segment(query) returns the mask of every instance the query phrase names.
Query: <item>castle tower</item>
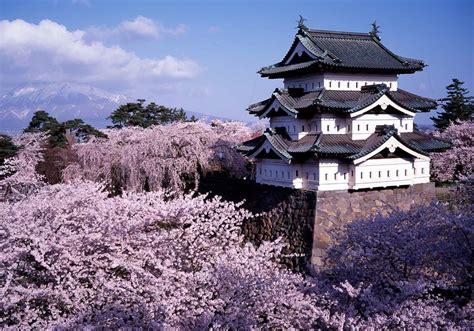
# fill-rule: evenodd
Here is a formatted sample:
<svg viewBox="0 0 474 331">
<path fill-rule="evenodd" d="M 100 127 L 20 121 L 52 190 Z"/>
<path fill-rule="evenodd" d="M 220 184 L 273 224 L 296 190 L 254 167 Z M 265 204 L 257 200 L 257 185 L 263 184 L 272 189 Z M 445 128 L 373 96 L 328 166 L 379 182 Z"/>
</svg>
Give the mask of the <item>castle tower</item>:
<svg viewBox="0 0 474 331">
<path fill-rule="evenodd" d="M 430 182 L 430 160 L 429 153 L 442 151 L 450 147 L 449 143 L 434 138 L 414 129 L 414 117 L 419 112 L 427 112 L 438 106 L 434 100 L 422 97 L 400 89 L 398 85 L 398 75 L 415 73 L 425 67 L 423 61 L 399 56 L 392 52 L 381 43 L 376 26 L 371 33 L 338 32 L 308 29 L 300 22 L 299 29 L 289 50 L 279 63 L 260 69 L 259 75 L 272 79 L 283 79 L 283 88 L 277 88 L 268 99 L 249 106 L 247 110 L 256 117 L 269 119 L 270 127 L 259 137 L 246 142 L 236 148 L 256 161 L 256 183 L 319 191 L 368 189 L 380 187 L 396 187 Z"/>
</svg>

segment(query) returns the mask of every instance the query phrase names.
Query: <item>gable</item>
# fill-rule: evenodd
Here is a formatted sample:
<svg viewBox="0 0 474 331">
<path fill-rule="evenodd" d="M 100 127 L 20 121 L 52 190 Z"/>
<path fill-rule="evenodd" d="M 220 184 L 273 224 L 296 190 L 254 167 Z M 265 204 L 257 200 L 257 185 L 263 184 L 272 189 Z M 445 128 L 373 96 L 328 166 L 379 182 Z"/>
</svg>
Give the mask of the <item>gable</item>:
<svg viewBox="0 0 474 331">
<path fill-rule="evenodd" d="M 393 109 L 404 114 L 409 116 L 414 117 L 416 113 L 401 106 L 397 103 L 395 102 L 385 94 L 379 98 L 375 101 L 369 105 L 361 109 L 351 113 L 350 116 L 352 118 L 356 117 L 371 111 L 377 107 L 379 107 L 383 110 L 386 110 L 389 106 Z"/>
<path fill-rule="evenodd" d="M 420 159 L 429 161 L 429 157 L 417 151 L 403 143 L 394 136 L 392 136 L 386 141 L 381 145 L 365 155 L 353 160 L 353 163 L 356 165 L 366 161 L 372 158 L 383 156 L 386 152 L 387 155 L 392 154 L 397 154 L 402 153 L 405 157 L 409 156 Z"/>
</svg>

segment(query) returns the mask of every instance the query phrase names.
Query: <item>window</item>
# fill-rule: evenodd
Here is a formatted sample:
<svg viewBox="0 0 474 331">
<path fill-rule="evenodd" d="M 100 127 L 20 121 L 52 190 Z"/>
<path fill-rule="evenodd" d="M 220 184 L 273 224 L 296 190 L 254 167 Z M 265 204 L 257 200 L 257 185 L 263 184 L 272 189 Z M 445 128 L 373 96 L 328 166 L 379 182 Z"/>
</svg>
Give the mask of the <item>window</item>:
<svg viewBox="0 0 474 331">
<path fill-rule="evenodd" d="M 330 89 L 332 86 L 332 82 L 330 80 L 329 85 Z"/>
<path fill-rule="evenodd" d="M 281 171 L 281 178 L 284 179 L 284 171 Z"/>
<path fill-rule="evenodd" d="M 296 128 L 297 127 L 293 126 L 293 132 L 296 132 Z"/>
<path fill-rule="evenodd" d="M 272 177 L 272 170 L 270 170 L 270 177 Z"/>
<path fill-rule="evenodd" d="M 338 88 L 342 87 L 341 86 L 341 82 L 338 82 Z"/>
<path fill-rule="evenodd" d="M 387 177 L 390 177 L 390 170 L 387 170 Z"/>
<path fill-rule="evenodd" d="M 344 179 L 345 180 L 346 180 L 347 174 L 348 173 L 344 173 L 343 177 Z"/>
<path fill-rule="evenodd" d="M 259 174 L 262 175 L 262 169 L 263 168 L 259 167 Z"/>
<path fill-rule="evenodd" d="M 308 90 L 308 84 L 306 82 L 305 86 L 305 90 Z"/>
<path fill-rule="evenodd" d="M 275 171 L 275 177 L 278 178 L 278 171 Z"/>
<path fill-rule="evenodd" d="M 358 123 L 357 127 L 357 131 L 360 131 L 360 125 Z"/>
<path fill-rule="evenodd" d="M 335 173 L 334 176 L 334 180 L 337 180 L 337 173 Z"/>
<path fill-rule="evenodd" d="M 407 176 L 407 170 L 406 168 L 404 172 L 405 176 Z"/>
<path fill-rule="evenodd" d="M 421 174 L 424 174 L 424 168 L 421 168 Z"/>
<path fill-rule="evenodd" d="M 302 88 L 302 84 L 300 82 L 299 87 L 300 88 Z"/>
<path fill-rule="evenodd" d="M 365 86 L 367 86 L 367 82 L 365 82 Z"/>
<path fill-rule="evenodd" d="M 381 171 L 378 171 L 378 177 L 381 178 Z"/>
<path fill-rule="evenodd" d="M 369 174 L 369 178 L 372 178 L 372 172 L 370 170 Z"/>
<path fill-rule="evenodd" d="M 347 88 L 351 87 L 350 86 L 350 82 L 348 80 L 347 84 Z"/>
<path fill-rule="evenodd" d="M 321 85 L 321 82 L 318 82 L 318 86 L 320 89 Z"/>
<path fill-rule="evenodd" d="M 315 127 L 315 131 L 318 131 L 318 127 L 316 123 Z"/>
<path fill-rule="evenodd" d="M 316 173 L 313 173 L 313 180 L 316 180 Z"/>
<path fill-rule="evenodd" d="M 358 82 L 356 82 L 356 88 L 358 88 Z"/>
<path fill-rule="evenodd" d="M 336 127 L 338 132 L 340 130 L 340 126 L 338 125 Z"/>
<path fill-rule="evenodd" d="M 414 175 L 416 175 L 416 168 L 412 169 L 414 170 Z"/>
<path fill-rule="evenodd" d="M 351 126 L 349 124 L 348 126 L 348 131 L 350 131 L 351 130 Z"/>
<path fill-rule="evenodd" d="M 312 89 L 316 88 L 315 87 L 314 81 L 312 84 Z"/>
<path fill-rule="evenodd" d="M 306 172 L 306 180 L 310 179 L 309 178 L 309 174 L 310 173 Z"/>
<path fill-rule="evenodd" d="M 296 177 L 300 176 L 299 175 L 298 170 L 296 170 Z"/>
<path fill-rule="evenodd" d="M 351 171 L 351 177 L 355 176 L 354 175 L 354 171 L 352 169 Z"/>
<path fill-rule="evenodd" d="M 328 126 L 327 124 L 327 130 L 329 133 L 330 128 L 329 124 Z"/>
<path fill-rule="evenodd" d="M 363 179 L 363 172 L 360 173 L 360 178 Z"/>
<path fill-rule="evenodd" d="M 328 178 L 328 174 L 325 174 L 325 179 L 327 182 Z"/>
<path fill-rule="evenodd" d="M 399 177 L 399 170 L 396 170 L 396 177 Z"/>
<path fill-rule="evenodd" d="M 302 132 L 306 131 L 305 130 L 304 125 L 302 125 Z"/>
<path fill-rule="evenodd" d="M 389 83 L 390 90 L 392 87 L 392 83 Z"/>
<path fill-rule="evenodd" d="M 267 176 L 267 169 L 264 170 L 265 176 Z"/>
<path fill-rule="evenodd" d="M 408 130 L 408 124 L 405 124 L 405 130 Z"/>
<path fill-rule="evenodd" d="M 287 175 L 288 179 L 290 179 L 290 172 L 288 170 Z"/>
<path fill-rule="evenodd" d="M 366 127 L 366 131 L 369 131 L 369 125 L 367 123 Z"/>
<path fill-rule="evenodd" d="M 310 123 L 309 128 L 310 133 L 312 130 L 312 125 Z"/>
</svg>

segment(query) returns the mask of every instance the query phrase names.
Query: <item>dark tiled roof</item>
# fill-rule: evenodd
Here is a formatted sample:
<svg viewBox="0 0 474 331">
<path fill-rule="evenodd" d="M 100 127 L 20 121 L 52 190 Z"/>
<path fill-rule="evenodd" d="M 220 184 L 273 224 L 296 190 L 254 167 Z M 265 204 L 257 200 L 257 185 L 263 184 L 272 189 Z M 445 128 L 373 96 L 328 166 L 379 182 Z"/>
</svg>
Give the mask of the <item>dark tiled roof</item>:
<svg viewBox="0 0 474 331">
<path fill-rule="evenodd" d="M 276 98 L 289 113 L 297 115 L 301 112 L 307 112 L 316 108 L 345 113 L 351 113 L 359 110 L 371 104 L 384 95 L 388 97 L 397 104 L 404 108 L 413 112 L 426 111 L 433 109 L 437 106 L 436 101 L 413 94 L 400 89 L 396 91 L 390 91 L 388 87 L 384 84 L 365 86 L 359 91 L 348 91 L 320 89 L 315 91 L 307 92 L 292 92 L 300 89 L 276 89 L 270 98 L 259 103 L 251 105 L 248 109 L 250 113 L 261 117 Z"/>
<path fill-rule="evenodd" d="M 324 70 L 369 72 L 371 71 L 393 73 L 412 73 L 421 69 L 425 66 L 423 61 L 399 56 L 390 51 L 380 42 L 379 38 L 369 33 L 363 33 L 341 32 L 318 30 L 306 30 L 300 29 L 296 35 L 293 44 L 282 61 L 274 65 L 262 68 L 259 72 L 263 77 L 280 78 L 296 73 L 318 71 Z M 300 42 L 314 59 L 300 63 L 292 63 L 290 57 L 293 50 Z M 285 64 L 289 59 L 291 63 Z"/>
<path fill-rule="evenodd" d="M 263 135 L 237 146 L 238 150 L 246 155 L 250 155 L 257 151 L 264 142 L 268 141 L 280 155 L 289 160 L 295 157 L 304 155 L 309 156 L 325 156 L 341 158 L 351 160 L 355 160 L 371 153 L 381 146 L 390 138 L 394 137 L 401 143 L 420 154 L 427 155 L 427 153 L 441 151 L 451 147 L 449 143 L 426 134 L 419 132 L 404 133 L 398 134 L 396 129 L 392 126 L 378 126 L 375 133 L 374 133 L 364 140 L 352 140 L 351 135 L 347 134 L 309 134 L 297 141 L 293 141 L 284 133 L 279 133 L 272 129 L 267 129 Z"/>
<path fill-rule="evenodd" d="M 402 140 L 406 142 L 410 145 L 427 152 L 438 152 L 443 151 L 452 147 L 452 144 L 449 142 L 418 131 L 402 133 L 401 132 L 400 136 Z"/>
</svg>

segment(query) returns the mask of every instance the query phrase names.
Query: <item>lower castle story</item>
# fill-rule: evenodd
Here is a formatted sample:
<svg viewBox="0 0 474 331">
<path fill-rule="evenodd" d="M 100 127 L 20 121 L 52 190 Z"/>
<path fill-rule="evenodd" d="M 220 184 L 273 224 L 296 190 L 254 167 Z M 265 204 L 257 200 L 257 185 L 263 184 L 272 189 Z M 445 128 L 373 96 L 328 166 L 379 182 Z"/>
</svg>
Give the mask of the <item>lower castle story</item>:
<svg viewBox="0 0 474 331">
<path fill-rule="evenodd" d="M 393 158 L 384 159 L 370 159 L 358 165 L 346 163 L 339 163 L 337 159 L 315 159 L 296 164 L 290 164 L 282 160 L 272 159 L 264 159 L 256 161 L 256 173 L 255 177 L 257 183 L 291 188 L 318 191 L 371 189 L 382 187 L 395 187 L 426 183 L 430 182 L 429 160 L 414 158 Z"/>
<path fill-rule="evenodd" d="M 393 126 L 382 125 L 377 127 L 374 133 L 364 140 L 353 140 L 349 135 L 341 134 L 323 134 L 319 133 L 309 134 L 298 140 L 292 140 L 283 130 L 267 129 L 262 136 L 246 142 L 238 147 L 240 151 L 255 160 L 256 168 L 255 178 L 257 183 L 290 188 L 316 191 L 361 190 L 380 188 L 408 186 L 430 182 L 430 161 L 429 152 L 445 148 L 449 145 L 431 136 L 420 132 L 400 132 Z"/>
</svg>

